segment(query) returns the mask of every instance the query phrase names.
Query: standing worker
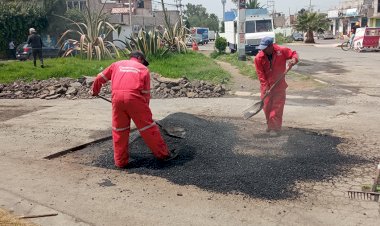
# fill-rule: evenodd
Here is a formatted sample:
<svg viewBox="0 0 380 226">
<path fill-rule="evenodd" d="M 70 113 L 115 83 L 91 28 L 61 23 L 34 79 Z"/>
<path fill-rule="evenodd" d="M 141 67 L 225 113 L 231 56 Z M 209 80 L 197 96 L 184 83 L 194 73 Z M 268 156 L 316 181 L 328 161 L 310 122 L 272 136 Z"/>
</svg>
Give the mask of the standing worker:
<svg viewBox="0 0 380 226">
<path fill-rule="evenodd" d="M 265 95 L 278 78 L 286 73 L 286 62 L 288 59 L 288 71 L 298 62 L 298 56 L 296 52 L 286 47 L 283 47 L 273 44 L 273 37 L 266 37 L 262 39 L 258 48 L 261 50 L 256 56 L 254 60 L 257 75 L 260 81 L 261 99 Z M 282 124 L 283 109 L 285 104 L 287 83 L 284 78 L 272 89 L 270 95 L 264 101 L 263 109 L 266 117 L 267 125 L 266 131 L 270 133 L 271 136 L 277 136 L 281 130 Z"/>
<path fill-rule="evenodd" d="M 135 51 L 130 54 L 130 60 L 124 60 L 116 62 L 112 64 L 97 76 L 93 84 L 91 94 L 96 97 L 99 94 L 102 84 L 111 81 L 112 87 L 112 129 L 115 165 L 120 168 L 128 167 L 129 159 L 128 147 L 130 128 L 130 120 L 133 120 L 141 135 L 141 136 L 156 158 L 165 161 L 173 159 L 178 155 L 176 151 L 169 151 L 167 145 L 161 136 L 159 129 L 153 120 L 151 111 L 149 107 L 150 97 L 150 73 L 147 67 L 149 65 L 143 53 L 139 51 Z"/>
<path fill-rule="evenodd" d="M 41 68 L 44 68 L 43 60 L 42 51 L 43 44 L 40 35 L 37 34 L 35 29 L 34 28 L 30 28 L 29 31 L 30 35 L 28 37 L 27 44 L 31 46 L 32 50 L 33 60 L 34 65 L 36 68 L 36 59 L 38 55 L 38 57 L 41 63 Z"/>
</svg>

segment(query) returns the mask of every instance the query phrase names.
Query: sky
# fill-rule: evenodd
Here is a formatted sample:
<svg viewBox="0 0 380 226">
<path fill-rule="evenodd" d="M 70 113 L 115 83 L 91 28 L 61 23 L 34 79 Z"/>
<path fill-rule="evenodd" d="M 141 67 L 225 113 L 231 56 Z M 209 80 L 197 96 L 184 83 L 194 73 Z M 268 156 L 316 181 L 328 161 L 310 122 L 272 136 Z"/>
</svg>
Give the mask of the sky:
<svg viewBox="0 0 380 226">
<path fill-rule="evenodd" d="M 310 0 L 274 0 L 275 4 L 275 8 L 276 12 L 281 12 L 287 15 L 289 14 L 289 9 L 291 14 L 292 14 L 300 10 L 300 9 L 309 7 Z M 182 0 L 182 4 L 185 5 L 188 3 L 195 4 L 195 5 L 200 4 L 206 8 L 208 13 L 212 13 L 216 14 L 221 19 L 223 14 L 223 9 L 222 5 L 221 0 Z M 319 9 L 326 12 L 329 9 L 333 7 L 338 5 L 341 0 L 311 0 L 311 3 L 315 10 Z M 235 8 L 231 0 L 227 0 L 226 7 L 226 12 L 230 9 Z M 164 3 L 175 4 L 175 0 L 164 0 Z M 259 0 L 260 5 L 267 5 L 267 0 Z M 168 5 L 168 9 L 174 9 L 177 7 Z M 154 0 L 154 2 L 159 2 L 159 0 Z"/>
</svg>

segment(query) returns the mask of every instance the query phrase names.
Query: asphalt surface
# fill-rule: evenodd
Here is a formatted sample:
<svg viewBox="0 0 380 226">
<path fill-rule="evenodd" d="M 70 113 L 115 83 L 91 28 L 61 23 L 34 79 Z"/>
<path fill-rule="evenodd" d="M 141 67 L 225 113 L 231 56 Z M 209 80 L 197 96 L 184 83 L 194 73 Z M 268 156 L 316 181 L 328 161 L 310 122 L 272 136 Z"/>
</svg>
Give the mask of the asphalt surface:
<svg viewBox="0 0 380 226">
<path fill-rule="evenodd" d="M 345 155 L 338 150 L 337 146 L 343 141 L 339 138 L 310 131 L 291 128 L 284 128 L 282 134 L 277 137 L 270 137 L 264 132 L 265 126 L 255 121 L 245 121 L 234 118 L 198 117 L 183 113 L 175 113 L 160 121 L 166 127 L 175 126 L 184 128 L 186 132 L 185 139 L 180 139 L 164 136 L 170 148 L 176 148 L 180 153 L 178 158 L 170 162 L 161 162 L 155 159 L 140 137 L 135 133 L 131 135 L 130 156 L 135 160 L 131 167 L 125 170 L 130 173 L 149 175 L 165 178 L 176 184 L 183 185 L 194 185 L 206 190 L 229 194 L 242 194 L 252 197 L 273 200 L 296 198 L 303 192 L 295 189 L 295 183 L 305 181 L 325 181 L 339 175 L 344 175 L 348 169 L 354 165 L 367 162 L 368 161 L 356 156 Z M 112 144 L 110 140 L 102 143 L 92 145 L 82 150 L 72 153 L 64 157 L 69 161 L 73 159 L 82 164 L 105 168 L 114 169 Z"/>
</svg>

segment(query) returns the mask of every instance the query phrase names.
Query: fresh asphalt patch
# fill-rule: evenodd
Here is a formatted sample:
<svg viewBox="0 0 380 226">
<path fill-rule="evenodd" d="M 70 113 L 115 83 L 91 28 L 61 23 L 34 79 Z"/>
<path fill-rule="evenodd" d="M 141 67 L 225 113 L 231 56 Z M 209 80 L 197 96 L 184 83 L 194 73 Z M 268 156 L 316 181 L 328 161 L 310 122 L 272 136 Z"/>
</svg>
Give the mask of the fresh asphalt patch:
<svg viewBox="0 0 380 226">
<path fill-rule="evenodd" d="M 353 165 L 366 163 L 367 160 L 358 156 L 348 155 L 339 151 L 339 144 L 344 141 L 340 138 L 311 131 L 285 127 L 279 137 L 270 137 L 265 131 L 265 125 L 253 120 L 246 121 L 235 118 L 205 117 L 182 113 L 175 113 L 160 121 L 164 127 L 174 126 L 183 128 L 187 131 L 184 139 L 179 139 L 163 136 L 170 148 L 176 148 L 179 152 L 178 158 L 169 162 L 161 162 L 155 159 L 140 137 L 135 133 L 131 133 L 130 156 L 135 160 L 129 169 L 122 169 L 129 173 L 133 173 L 161 177 L 180 185 L 194 185 L 200 188 L 215 192 L 230 194 L 241 194 L 256 198 L 274 200 L 296 198 L 302 193 L 296 189 L 296 183 L 311 181 L 325 181 L 337 176 L 344 175 Z M 64 160 L 103 168 L 114 169 L 112 141 L 108 140 L 85 148 L 62 157 Z"/>
</svg>

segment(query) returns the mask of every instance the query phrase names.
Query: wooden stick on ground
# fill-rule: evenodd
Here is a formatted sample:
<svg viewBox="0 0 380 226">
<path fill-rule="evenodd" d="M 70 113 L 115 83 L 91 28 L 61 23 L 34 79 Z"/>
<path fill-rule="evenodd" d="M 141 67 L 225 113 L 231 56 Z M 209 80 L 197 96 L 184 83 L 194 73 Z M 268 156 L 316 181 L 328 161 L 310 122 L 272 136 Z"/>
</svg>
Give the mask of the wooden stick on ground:
<svg viewBox="0 0 380 226">
<path fill-rule="evenodd" d="M 48 217 L 52 216 L 56 216 L 59 214 L 57 213 L 52 213 L 50 214 L 44 214 L 32 215 L 20 216 L 19 219 L 35 218 Z"/>
</svg>

